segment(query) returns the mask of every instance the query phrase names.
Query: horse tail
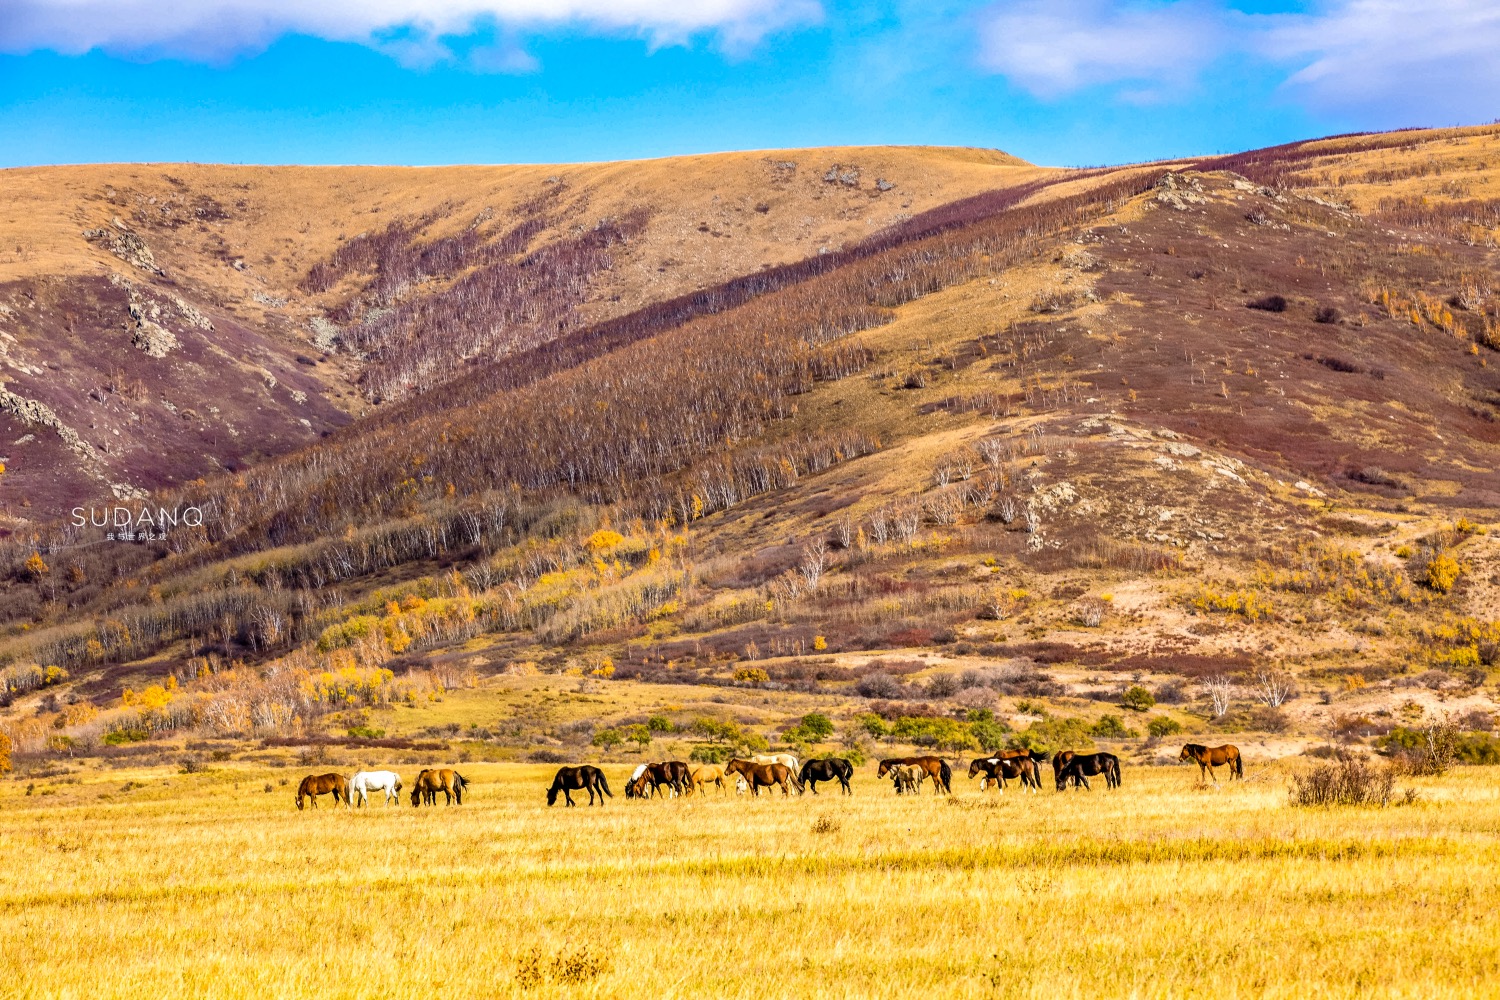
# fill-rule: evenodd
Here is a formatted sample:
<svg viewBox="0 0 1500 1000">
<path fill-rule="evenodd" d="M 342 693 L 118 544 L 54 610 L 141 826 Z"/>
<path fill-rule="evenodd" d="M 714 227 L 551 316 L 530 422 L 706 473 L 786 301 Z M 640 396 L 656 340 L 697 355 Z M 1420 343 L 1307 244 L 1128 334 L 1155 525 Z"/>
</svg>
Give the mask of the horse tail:
<svg viewBox="0 0 1500 1000">
<path fill-rule="evenodd" d="M 1241 754 L 1236 752 L 1233 762 L 1234 773 L 1237 777 L 1243 779 L 1243 759 Z"/>
<path fill-rule="evenodd" d="M 458 804 L 462 804 L 464 791 L 467 787 L 468 783 L 464 777 L 455 771 L 453 783 L 454 787 L 454 793 Z"/>
<path fill-rule="evenodd" d="M 945 791 L 951 793 L 951 767 L 946 759 L 940 759 L 940 778 Z"/>
<path fill-rule="evenodd" d="M 613 797 L 608 785 L 607 780 L 602 770 L 597 771 L 598 783 L 603 793 L 612 797 Z"/>
</svg>

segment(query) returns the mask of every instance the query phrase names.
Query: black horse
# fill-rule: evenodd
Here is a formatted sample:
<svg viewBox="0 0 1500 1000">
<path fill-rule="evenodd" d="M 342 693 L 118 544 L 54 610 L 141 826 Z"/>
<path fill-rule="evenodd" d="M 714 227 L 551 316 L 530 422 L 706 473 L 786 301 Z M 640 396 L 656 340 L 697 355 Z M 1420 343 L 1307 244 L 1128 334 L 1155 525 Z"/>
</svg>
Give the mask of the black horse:
<svg viewBox="0 0 1500 1000">
<path fill-rule="evenodd" d="M 976 776 L 983 775 L 982 783 L 993 781 L 1001 791 L 1005 788 L 1007 779 L 1019 779 L 1023 788 L 1030 788 L 1034 791 L 1040 791 L 1039 769 L 1035 758 L 1029 755 L 1005 757 L 997 756 L 973 759 L 968 773 L 971 779 Z"/>
<path fill-rule="evenodd" d="M 853 766 L 848 760 L 840 758 L 811 759 L 804 763 L 798 779 L 816 794 L 816 782 L 837 780 L 841 785 L 844 794 L 853 794 L 849 783 L 853 773 Z"/>
<path fill-rule="evenodd" d="M 571 790 L 587 790 L 589 795 L 589 804 L 594 805 L 595 792 L 597 788 L 599 805 L 603 807 L 605 796 L 613 797 L 603 773 L 598 767 L 590 765 L 564 766 L 557 771 L 552 784 L 547 793 L 547 803 L 550 807 L 555 804 L 559 791 L 564 795 L 567 807 L 575 805 L 571 797 Z"/>
<path fill-rule="evenodd" d="M 1108 788 L 1117 788 L 1121 786 L 1120 766 L 1118 756 L 1107 752 L 1099 752 L 1091 754 L 1070 754 L 1068 758 L 1056 772 L 1057 791 L 1064 791 L 1069 780 L 1091 790 L 1087 777 L 1103 774 Z"/>
</svg>

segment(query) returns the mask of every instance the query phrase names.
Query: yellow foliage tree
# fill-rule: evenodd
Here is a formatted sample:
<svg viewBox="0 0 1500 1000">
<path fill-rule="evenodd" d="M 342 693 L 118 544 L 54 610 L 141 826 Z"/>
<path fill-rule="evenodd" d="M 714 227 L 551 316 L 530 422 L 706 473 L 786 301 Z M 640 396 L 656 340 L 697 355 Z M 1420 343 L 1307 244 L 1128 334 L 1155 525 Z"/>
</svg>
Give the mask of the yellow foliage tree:
<svg viewBox="0 0 1500 1000">
<path fill-rule="evenodd" d="M 28 574 L 34 578 L 39 578 L 50 572 L 50 569 L 43 559 L 39 552 L 33 552 L 29 558 L 25 562 L 24 567 Z"/>
</svg>

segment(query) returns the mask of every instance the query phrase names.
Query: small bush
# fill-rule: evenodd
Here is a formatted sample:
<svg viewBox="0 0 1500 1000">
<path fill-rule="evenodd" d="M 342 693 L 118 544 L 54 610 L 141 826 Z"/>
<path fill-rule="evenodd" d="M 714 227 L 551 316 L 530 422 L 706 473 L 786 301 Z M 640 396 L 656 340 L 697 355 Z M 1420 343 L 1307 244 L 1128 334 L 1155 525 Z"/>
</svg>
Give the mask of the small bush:
<svg viewBox="0 0 1500 1000">
<path fill-rule="evenodd" d="M 1275 313 L 1285 312 L 1288 304 L 1286 299 L 1278 294 L 1270 294 L 1250 301 L 1246 304 L 1248 308 Z"/>
<path fill-rule="evenodd" d="M 860 696 L 868 698 L 895 699 L 905 698 L 907 688 L 895 678 L 888 674 L 881 672 L 868 674 L 856 683 L 856 691 Z"/>
<path fill-rule="evenodd" d="M 1438 775 L 1447 771 L 1458 759 L 1461 736 L 1456 725 L 1449 721 L 1442 721 L 1419 728 L 1397 726 L 1377 741 L 1377 745 L 1391 757 L 1394 767 L 1413 775 Z"/>
<path fill-rule="evenodd" d="M 1364 759 L 1347 753 L 1342 753 L 1328 763 L 1317 765 L 1303 773 L 1293 775 L 1290 796 L 1294 805 L 1307 807 L 1370 806 L 1383 807 L 1389 805 L 1395 790 L 1395 773 L 1391 767 L 1375 765 Z"/>
<path fill-rule="evenodd" d="M 1338 308 L 1331 306 L 1321 306 L 1314 312 L 1314 321 L 1320 324 L 1337 324 L 1341 318 L 1341 314 Z"/>
<path fill-rule="evenodd" d="M 838 832 L 841 828 L 841 824 L 836 818 L 829 816 L 823 816 L 815 820 L 811 827 L 811 832 L 818 834 L 826 834 Z"/>
<path fill-rule="evenodd" d="M 955 674 L 937 674 L 928 680 L 926 687 L 926 692 L 929 697 L 936 698 L 949 698 L 957 694 L 960 688 L 960 680 Z"/>
<path fill-rule="evenodd" d="M 1138 737 L 1140 732 L 1126 727 L 1120 717 L 1112 714 L 1105 714 L 1089 729 L 1092 736 L 1108 739 L 1121 739 Z"/>
<path fill-rule="evenodd" d="M 1167 716 L 1156 716 L 1147 722 L 1147 731 L 1150 736 L 1159 739 L 1180 733 L 1183 727 L 1178 721 Z"/>
<path fill-rule="evenodd" d="M 1290 726 L 1291 719 L 1283 710 L 1277 707 L 1261 705 L 1251 708 L 1247 714 L 1247 724 L 1249 729 L 1256 731 L 1271 733 L 1284 733 Z"/>
<path fill-rule="evenodd" d="M 1148 711 L 1156 705 L 1156 699 L 1147 688 L 1139 685 L 1134 685 L 1126 690 L 1121 698 L 1122 706 L 1133 711 L 1142 712 Z"/>
</svg>

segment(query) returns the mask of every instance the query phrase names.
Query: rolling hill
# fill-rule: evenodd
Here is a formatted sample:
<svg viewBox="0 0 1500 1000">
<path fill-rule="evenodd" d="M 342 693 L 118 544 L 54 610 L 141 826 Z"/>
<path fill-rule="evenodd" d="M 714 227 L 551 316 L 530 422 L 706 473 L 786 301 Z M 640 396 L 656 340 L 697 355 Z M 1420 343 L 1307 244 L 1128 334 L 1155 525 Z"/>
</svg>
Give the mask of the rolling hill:
<svg viewBox="0 0 1500 1000">
<path fill-rule="evenodd" d="M 1500 511 L 1500 284 L 1500 127 L 1346 136 L 1221 157 L 1084 171 L 1041 169 L 989 150 L 819 149 L 588 166 L 419 170 L 140 166 L 9 171 L 0 210 L 0 346 L 4 346 L 0 659 L 33 748 L 83 746 L 109 732 L 278 736 L 363 728 L 355 710 L 490 677 L 544 675 L 792 696 L 848 717 L 968 718 L 982 709 L 1019 729 L 1047 711 L 1092 717 L 1133 685 L 1150 684 L 1173 725 L 1312 739 L 1390 729 L 1402 703 L 1429 712 L 1493 710 L 1485 685 L 1500 652 L 1494 524 Z M 64 522 L 68 508 L 94 503 L 201 508 L 205 525 L 133 545 Z M 1295 677 L 1308 696 L 1255 715 L 1253 692 L 1276 676 Z M 1242 708 L 1221 712 L 1204 677 L 1235 685 Z M 529 724 L 526 739 L 565 742 L 555 720 Z"/>
</svg>

